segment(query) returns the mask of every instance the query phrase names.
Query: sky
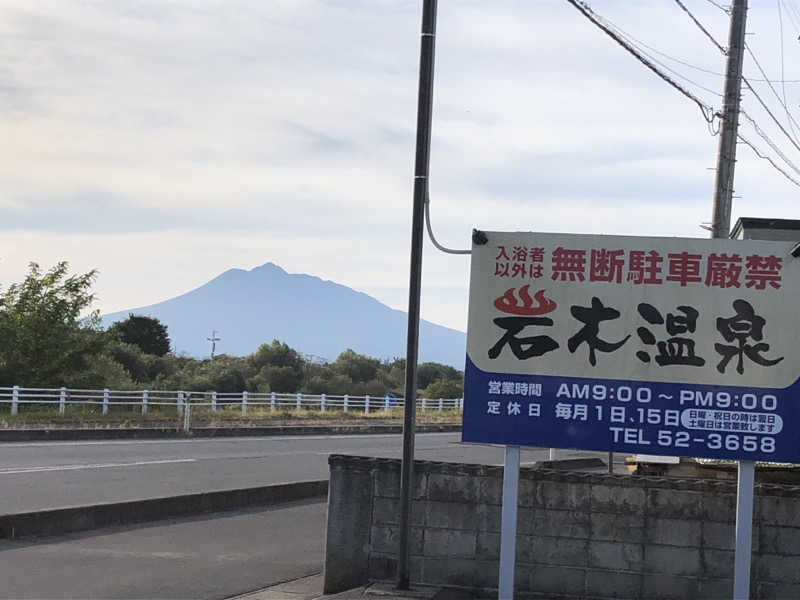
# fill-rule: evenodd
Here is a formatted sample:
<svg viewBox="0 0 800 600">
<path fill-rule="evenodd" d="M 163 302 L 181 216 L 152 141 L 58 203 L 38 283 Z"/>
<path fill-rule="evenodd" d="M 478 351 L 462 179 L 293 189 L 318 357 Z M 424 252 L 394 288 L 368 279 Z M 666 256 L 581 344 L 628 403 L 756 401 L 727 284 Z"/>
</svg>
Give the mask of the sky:
<svg viewBox="0 0 800 600">
<path fill-rule="evenodd" d="M 65 259 L 76 274 L 97 268 L 95 307 L 105 313 L 152 304 L 190 290 L 230 268 L 249 268 L 272 261 L 292 273 L 308 273 L 364 291 L 396 309 L 407 309 L 421 0 L 0 0 L 0 287 L 22 279 L 31 260 L 46 268 Z M 468 249 L 472 229 L 708 237 L 701 225 L 710 221 L 718 137 L 713 137 L 699 107 L 648 70 L 563 0 L 444 0 L 439 3 L 430 180 L 432 225 L 441 244 Z M 747 45 L 774 84 L 774 94 L 747 54 L 743 73 L 789 134 L 782 133 L 748 90 L 741 104 L 765 135 L 796 165 L 800 160 L 782 98 L 793 118 L 800 123 L 800 1 L 750 0 Z M 673 0 L 595 0 L 591 8 L 632 37 L 703 103 L 721 110 L 725 58 Z M 738 145 L 733 216 L 800 218 L 800 189 L 745 146 Z M 470 258 L 440 253 L 426 240 L 423 258 L 422 318 L 465 331 Z M 713 37 L 727 46 L 726 0 L 682 0 Z M 744 118 L 739 131 L 761 151 L 781 160 Z"/>
</svg>

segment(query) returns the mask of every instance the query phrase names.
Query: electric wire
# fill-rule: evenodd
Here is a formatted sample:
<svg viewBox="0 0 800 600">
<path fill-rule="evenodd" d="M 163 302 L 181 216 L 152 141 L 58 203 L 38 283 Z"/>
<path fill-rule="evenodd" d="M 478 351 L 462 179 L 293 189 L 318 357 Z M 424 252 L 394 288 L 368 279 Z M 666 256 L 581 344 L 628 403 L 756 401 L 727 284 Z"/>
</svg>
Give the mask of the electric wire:
<svg viewBox="0 0 800 600">
<path fill-rule="evenodd" d="M 730 14 L 730 8 L 722 5 L 718 3 L 713 0 L 705 0 L 709 3 L 718 8 L 727 14 Z"/>
<path fill-rule="evenodd" d="M 747 145 L 758 157 L 767 161 L 779 172 L 792 183 L 799 187 L 800 187 L 800 182 L 792 177 L 778 165 L 768 156 L 763 154 L 750 142 L 739 133 L 737 133 L 738 139 Z"/>
<path fill-rule="evenodd" d="M 800 15 L 797 11 L 797 8 L 791 3 L 786 2 L 782 3 L 787 16 L 791 22 L 796 31 L 800 31 Z"/>
<path fill-rule="evenodd" d="M 727 55 L 727 49 L 722 46 L 708 31 L 693 14 L 683 3 L 681 0 L 674 0 L 678 5 L 690 18 L 695 24 L 706 36 L 720 51 L 723 55 Z"/>
<path fill-rule="evenodd" d="M 429 238 L 433 245 L 439 250 L 445 253 L 451 254 L 462 255 L 471 254 L 471 250 L 458 250 L 445 247 L 438 242 L 435 237 L 433 231 L 430 219 L 430 195 L 426 192 L 424 205 L 425 213 L 425 221 Z"/>
<path fill-rule="evenodd" d="M 774 141 L 762 130 L 754 119 L 744 110 L 740 110 L 740 112 L 752 125 L 757 135 L 762 138 L 783 161 L 794 171 L 800 176 L 800 169 L 791 161 Z"/>
<path fill-rule="evenodd" d="M 685 88 L 665 74 L 654 64 L 644 56 L 628 42 L 604 23 L 598 15 L 596 15 L 586 3 L 581 0 L 565 0 L 580 12 L 586 18 L 610 37 L 664 81 L 673 87 L 696 104 L 699 108 L 706 122 L 711 123 L 715 116 L 715 112 L 713 108 L 707 105 Z"/>
<path fill-rule="evenodd" d="M 763 81 L 766 82 L 778 101 L 783 106 L 791 123 L 792 121 L 796 126 L 800 127 L 791 115 L 784 99 L 783 101 L 775 89 L 757 58 L 748 44 L 745 44 L 745 48 L 748 52 L 762 75 L 764 77 Z M 796 135 L 792 127 L 792 133 Z"/>
<path fill-rule="evenodd" d="M 784 71 L 785 65 L 784 56 L 783 23 L 783 17 L 782 4 L 781 0 L 777 0 L 777 6 L 779 19 L 780 43 L 781 75 L 781 80 L 784 80 Z M 785 83 L 781 84 L 782 89 L 783 101 L 782 103 L 787 116 L 789 127 L 793 134 L 796 138 L 796 133 L 792 124 L 793 120 L 791 116 L 787 105 Z"/>
<path fill-rule="evenodd" d="M 612 22 L 607 19 L 603 19 L 597 15 L 598 19 L 600 19 L 611 29 L 647 58 L 679 78 L 707 92 L 715 95 L 721 98 L 722 94 L 712 89 L 706 87 L 692 80 L 675 70 L 665 64 L 646 52 L 641 48 L 646 48 L 664 57 L 684 65 L 701 71 L 710 72 L 704 69 L 697 67 L 666 54 L 639 40 Z"/>
<path fill-rule="evenodd" d="M 672 61 L 694 70 L 719 77 L 727 76 L 723 73 L 695 65 L 661 51 L 625 33 L 626 37 L 634 41 L 639 45 L 663 57 L 668 60 Z M 765 74 L 763 78 L 749 78 L 752 82 L 788 83 L 793 84 L 800 83 L 800 79 L 774 80 L 767 79 Z M 712 92 L 717 95 L 721 95 L 716 92 Z"/>
<path fill-rule="evenodd" d="M 662 72 L 650 60 L 645 57 L 646 53 L 636 49 L 630 41 L 626 40 L 623 36 L 631 37 L 626 34 L 611 24 L 609 25 L 582 0 L 567 0 L 567 2 L 581 12 L 586 18 L 610 37 L 661 78 L 697 104 L 707 123 L 712 124 L 716 115 L 710 107 L 706 105 L 698 98 Z M 791 182 L 800 187 L 800 182 L 791 176 L 770 157 L 762 153 L 748 140 L 741 135 L 737 133 L 738 138 L 749 147 L 760 158 L 769 162 L 774 168 Z M 743 77 L 744 82 L 773 120 L 799 151 L 800 147 L 773 114 L 747 80 Z M 785 155 L 774 142 L 768 138 L 761 128 L 747 115 L 748 119 L 752 122 L 756 130 L 793 170 L 800 172 L 797 168 Z M 726 13 L 730 14 L 729 10 L 722 8 Z M 720 8 L 723 7 L 711 2 Z M 619 31 L 614 31 L 612 27 Z"/>
<path fill-rule="evenodd" d="M 762 99 L 761 98 L 746 78 L 742 77 L 742 80 L 750 91 L 758 101 L 773 121 L 789 140 L 796 149 L 800 150 L 800 146 L 792 136 L 784 127 Z"/>
<path fill-rule="evenodd" d="M 675 57 L 657 49 L 645 43 L 629 34 L 617 26 L 609 23 L 609 26 L 611 26 L 621 35 L 637 45 L 641 46 L 667 59 L 698 71 L 717 76 L 724 76 L 724 74 L 697 66 Z"/>
</svg>

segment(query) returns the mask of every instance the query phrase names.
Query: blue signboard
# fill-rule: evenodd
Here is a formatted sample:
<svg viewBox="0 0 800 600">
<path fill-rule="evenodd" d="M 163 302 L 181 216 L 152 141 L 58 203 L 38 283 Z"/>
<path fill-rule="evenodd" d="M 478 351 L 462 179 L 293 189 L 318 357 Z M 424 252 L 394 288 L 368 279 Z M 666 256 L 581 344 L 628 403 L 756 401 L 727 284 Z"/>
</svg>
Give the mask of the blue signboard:
<svg viewBox="0 0 800 600">
<path fill-rule="evenodd" d="M 473 246 L 462 441 L 649 454 L 800 463 L 800 357 L 798 351 L 799 261 L 790 257 L 791 243 L 776 242 L 516 233 L 488 233 L 488 244 Z"/>
</svg>

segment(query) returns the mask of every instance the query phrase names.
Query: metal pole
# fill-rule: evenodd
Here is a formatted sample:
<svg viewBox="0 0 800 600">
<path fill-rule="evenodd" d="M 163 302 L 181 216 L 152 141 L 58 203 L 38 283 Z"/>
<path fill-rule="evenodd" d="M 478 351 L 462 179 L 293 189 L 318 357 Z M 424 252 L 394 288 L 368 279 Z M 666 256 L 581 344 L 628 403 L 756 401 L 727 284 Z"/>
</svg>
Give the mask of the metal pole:
<svg viewBox="0 0 800 600">
<path fill-rule="evenodd" d="M 747 0 L 733 0 L 729 37 L 727 66 L 723 105 L 722 128 L 718 151 L 715 187 L 711 224 L 712 238 L 728 238 L 730 229 L 731 213 L 740 101 L 747 4 Z"/>
<path fill-rule="evenodd" d="M 516 446 L 505 446 L 505 453 L 501 515 L 501 527 L 498 600 L 513 600 L 514 591 L 518 495 L 519 469 L 520 463 L 520 448 Z"/>
<path fill-rule="evenodd" d="M 753 500 L 754 492 L 754 479 L 755 465 L 754 461 L 739 461 L 738 470 L 737 493 L 737 505 L 735 539 L 734 574 L 734 600 L 749 600 L 752 543 Z"/>
<path fill-rule="evenodd" d="M 413 481 L 413 471 L 419 329 L 424 215 L 424 205 L 427 198 L 430 155 L 437 0 L 423 0 L 420 52 L 416 147 L 414 180 L 408 314 L 403 441 L 403 452 L 401 472 L 400 526 L 398 557 L 398 589 L 409 590 L 409 549 L 411 501 Z"/>
<path fill-rule="evenodd" d="M 729 238 L 739 111 L 747 8 L 747 0 L 733 0 L 729 34 L 727 67 L 724 97 L 722 130 L 719 145 L 711 230 L 712 238 Z M 736 535 L 734 565 L 734 600 L 748 600 L 750 585 L 752 525 L 755 463 L 751 461 L 739 461 L 738 468 Z"/>
</svg>

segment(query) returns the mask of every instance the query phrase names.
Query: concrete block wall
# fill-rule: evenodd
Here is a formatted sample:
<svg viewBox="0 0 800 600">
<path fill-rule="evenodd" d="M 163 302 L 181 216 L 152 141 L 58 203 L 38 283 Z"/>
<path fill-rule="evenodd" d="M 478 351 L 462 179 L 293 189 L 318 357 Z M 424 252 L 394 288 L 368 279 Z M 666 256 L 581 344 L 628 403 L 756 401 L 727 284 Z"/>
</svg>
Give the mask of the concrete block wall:
<svg viewBox="0 0 800 600">
<path fill-rule="evenodd" d="M 608 475 L 521 469 L 515 587 L 520 597 L 575 598 L 703 598 L 731 598 L 736 491 L 733 482 Z M 486 590 L 497 589 L 502 468 L 494 467 L 419 461 L 415 463 L 415 483 L 410 544 L 411 581 Z M 394 578 L 397 564 L 400 464 L 399 460 L 336 456 L 330 456 L 329 512 L 325 562 L 325 592 L 337 592 L 373 580 Z M 800 598 L 800 487 L 757 485 L 754 516 L 752 598 Z"/>
</svg>

